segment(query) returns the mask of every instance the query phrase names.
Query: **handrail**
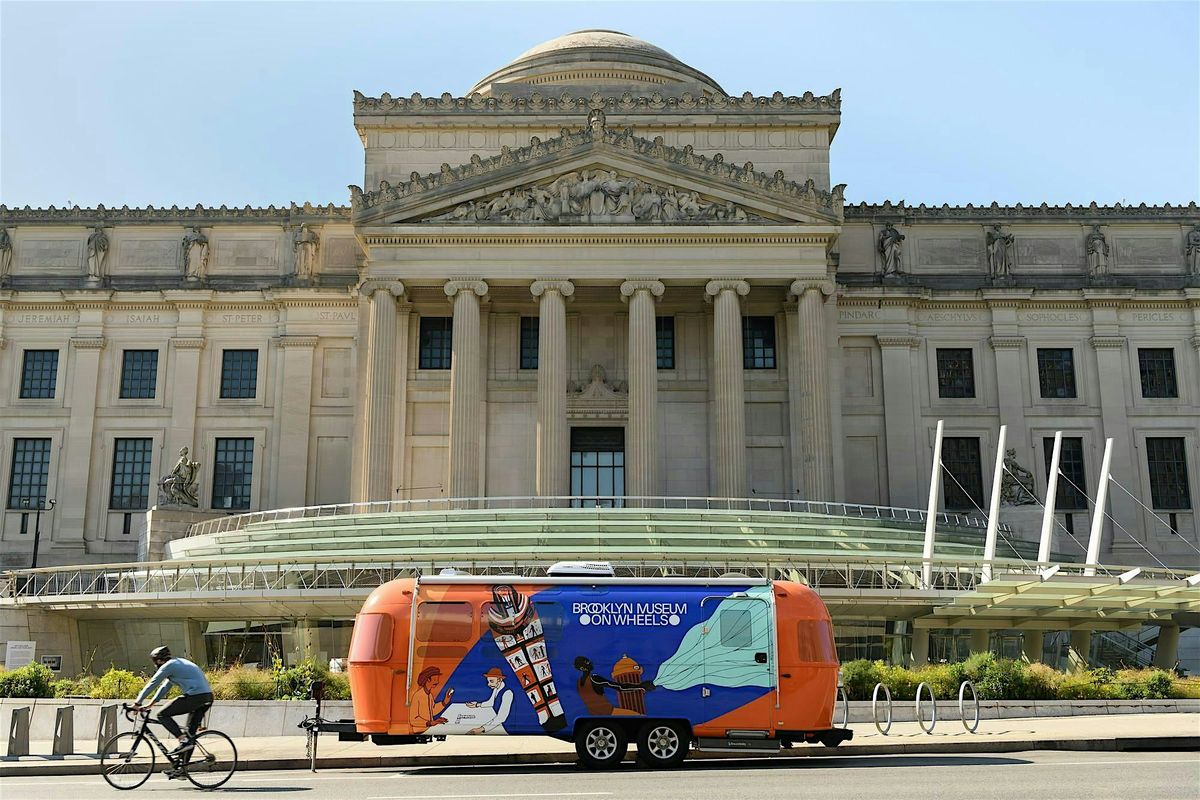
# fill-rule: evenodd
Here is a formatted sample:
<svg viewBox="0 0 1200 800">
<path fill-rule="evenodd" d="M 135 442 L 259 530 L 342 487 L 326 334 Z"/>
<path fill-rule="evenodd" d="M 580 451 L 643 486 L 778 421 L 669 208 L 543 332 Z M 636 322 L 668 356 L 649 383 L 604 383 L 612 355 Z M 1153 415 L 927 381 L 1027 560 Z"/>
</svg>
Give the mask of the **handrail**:
<svg viewBox="0 0 1200 800">
<path fill-rule="evenodd" d="M 925 510 L 832 502 L 767 498 L 732 498 L 685 496 L 572 496 L 512 496 L 415 499 L 348 503 L 273 509 L 219 517 L 193 524 L 186 535 L 190 537 L 235 531 L 256 523 L 360 514 L 381 514 L 410 512 L 569 509 L 592 511 L 599 509 L 609 511 L 658 509 L 669 510 L 756 511 L 813 514 L 835 517 L 882 520 L 923 526 L 927 515 Z M 984 529 L 987 521 L 981 517 L 940 511 L 937 516 L 940 525 L 972 529 Z M 1003 523 L 1000 528 L 1007 533 L 1012 529 Z"/>
</svg>

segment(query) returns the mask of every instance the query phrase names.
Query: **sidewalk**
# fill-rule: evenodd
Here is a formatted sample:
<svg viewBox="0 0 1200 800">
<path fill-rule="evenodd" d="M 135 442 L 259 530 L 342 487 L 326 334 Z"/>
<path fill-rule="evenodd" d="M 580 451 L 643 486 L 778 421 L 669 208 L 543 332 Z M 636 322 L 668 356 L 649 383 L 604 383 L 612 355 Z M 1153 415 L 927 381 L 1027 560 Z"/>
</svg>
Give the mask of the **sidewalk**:
<svg viewBox="0 0 1200 800">
<path fill-rule="evenodd" d="M 817 745 L 801 745 L 781 752 L 781 757 L 1006 752 L 1029 750 L 1200 750 L 1200 713 L 1155 714 L 992 719 L 981 721 L 977 733 L 969 734 L 958 720 L 939 720 L 932 734 L 924 734 L 915 722 L 895 722 L 887 736 L 881 735 L 871 723 L 851 722 L 855 738 L 835 749 Z M 420 767 L 572 762 L 576 759 L 573 745 L 547 737 L 485 737 L 457 736 L 424 745 L 381 747 L 368 742 L 338 742 L 334 733 L 320 736 L 318 768 Z M 292 736 L 237 738 L 241 770 L 307 769 L 304 738 Z M 99 765 L 96 755 L 30 756 L 17 759 L 0 758 L 0 777 L 98 773 Z M 50 742 L 32 742 L 32 752 L 50 752 Z M 704 753 L 703 758 L 736 758 L 745 756 Z"/>
</svg>

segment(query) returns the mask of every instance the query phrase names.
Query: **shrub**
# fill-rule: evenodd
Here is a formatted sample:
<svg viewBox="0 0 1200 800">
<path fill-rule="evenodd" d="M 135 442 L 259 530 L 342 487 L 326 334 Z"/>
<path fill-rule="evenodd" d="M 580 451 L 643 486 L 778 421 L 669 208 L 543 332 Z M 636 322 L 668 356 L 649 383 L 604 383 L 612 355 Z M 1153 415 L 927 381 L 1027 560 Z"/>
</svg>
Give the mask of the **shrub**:
<svg viewBox="0 0 1200 800">
<path fill-rule="evenodd" d="M 112 668 L 97 680 L 90 693 L 91 698 L 104 699 L 134 699 L 148 680 L 146 677 L 137 675 L 130 671 Z"/>
<path fill-rule="evenodd" d="M 326 676 L 326 683 L 324 697 L 327 700 L 351 700 L 350 686 L 347 674 L 335 674 L 331 673 Z"/>
<path fill-rule="evenodd" d="M 212 687 L 215 700 L 269 700 L 275 698 L 275 682 L 272 673 L 240 665 L 236 665 L 227 669 L 206 673 Z"/>
<path fill-rule="evenodd" d="M 1120 670 L 1115 677 L 1115 689 L 1117 696 L 1123 699 L 1165 699 L 1171 696 L 1172 688 L 1172 674 L 1162 669 L 1146 669 L 1144 670 Z"/>
<path fill-rule="evenodd" d="M 47 667 L 39 663 L 32 663 L 23 667 L 8 671 L 0 672 L 0 697 L 11 698 L 49 698 L 53 696 L 52 684 L 53 680 L 53 672 Z"/>
<path fill-rule="evenodd" d="M 1192 678 L 1174 679 L 1172 682 L 1172 688 L 1171 697 L 1183 699 L 1200 699 L 1200 678 Z"/>
<path fill-rule="evenodd" d="M 922 678 L 915 672 L 900 666 L 888 666 L 881 663 L 877 663 L 880 681 L 886 684 L 891 692 L 893 700 L 914 700 L 916 689 Z M 868 700 L 874 688 L 873 684 L 867 694 Z"/>
<path fill-rule="evenodd" d="M 875 685 L 881 680 L 878 662 L 873 662 L 863 659 L 859 659 L 843 663 L 841 667 L 843 683 L 847 696 L 850 700 L 869 700 Z"/>
<path fill-rule="evenodd" d="M 961 670 L 956 667 L 960 665 L 942 664 L 925 666 L 916 670 L 917 680 L 928 683 L 936 699 L 957 699 L 959 689 L 961 682 Z"/>
<path fill-rule="evenodd" d="M 1064 675 L 1059 685 L 1058 694 L 1060 699 L 1077 700 L 1116 699 L 1117 693 L 1113 682 L 1114 676 L 1112 670 L 1105 668 L 1098 668 Z"/>
<path fill-rule="evenodd" d="M 1039 663 L 1034 663 L 1026 666 L 1024 671 L 1025 683 L 1025 699 L 1040 700 L 1050 700 L 1059 698 L 1059 687 L 1063 679 L 1064 675 L 1055 669 L 1047 665 Z"/>
<path fill-rule="evenodd" d="M 314 661 L 306 660 L 287 668 L 277 657 L 272 668 L 272 676 L 274 680 L 274 698 L 282 700 L 305 700 L 310 699 L 310 688 L 313 681 L 318 680 L 327 680 L 328 672 Z"/>
<path fill-rule="evenodd" d="M 72 678 L 67 678 L 56 680 L 51 684 L 54 698 L 77 697 L 90 697 L 98 679 L 95 676 L 85 674 Z"/>
</svg>

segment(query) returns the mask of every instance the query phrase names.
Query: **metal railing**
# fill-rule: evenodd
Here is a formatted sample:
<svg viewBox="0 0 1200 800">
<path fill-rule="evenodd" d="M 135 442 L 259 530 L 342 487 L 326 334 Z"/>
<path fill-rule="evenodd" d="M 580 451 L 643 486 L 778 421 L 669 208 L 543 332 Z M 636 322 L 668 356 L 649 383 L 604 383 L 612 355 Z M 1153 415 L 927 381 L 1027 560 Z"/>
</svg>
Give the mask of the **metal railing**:
<svg viewBox="0 0 1200 800">
<path fill-rule="evenodd" d="M 198 536 L 239 530 L 253 524 L 351 515 L 429 512 L 576 509 L 583 511 L 610 510 L 670 510 L 776 512 L 818 515 L 853 519 L 874 520 L 916 526 L 926 524 L 925 510 L 830 502 L 765 498 L 675 497 L 659 496 L 504 496 L 499 497 L 441 498 L 364 502 L 274 509 L 221 517 L 193 524 L 186 536 Z M 987 522 L 985 518 L 951 512 L 938 512 L 937 524 L 942 527 L 985 529 Z M 1006 533 L 1011 532 L 1010 527 L 1002 523 L 999 528 Z"/>
<path fill-rule="evenodd" d="M 131 595 L 263 591 L 360 590 L 364 593 L 391 579 L 433 574 L 448 567 L 480 575 L 543 576 L 554 559 L 541 553 L 541 559 L 438 556 L 384 557 L 301 557 L 150 562 L 43 568 L 0 573 L 0 597 L 12 601 L 90 599 Z M 983 583 L 981 572 L 986 562 L 992 565 L 993 580 L 1014 574 L 1034 578 L 1047 566 L 1005 559 L 930 559 L 932 578 L 930 587 L 920 585 L 925 562 L 922 558 L 864 557 L 846 558 L 818 557 L 766 559 L 749 557 L 695 558 L 610 558 L 617 576 L 636 578 L 659 577 L 713 578 L 733 574 L 756 580 L 770 579 L 800 581 L 819 591 L 835 589 L 868 590 L 932 590 L 936 592 L 967 592 Z M 1176 570 L 1143 568 L 1143 579 L 1184 580 L 1188 573 Z M 1084 576 L 1085 564 L 1059 564 L 1057 575 Z"/>
</svg>

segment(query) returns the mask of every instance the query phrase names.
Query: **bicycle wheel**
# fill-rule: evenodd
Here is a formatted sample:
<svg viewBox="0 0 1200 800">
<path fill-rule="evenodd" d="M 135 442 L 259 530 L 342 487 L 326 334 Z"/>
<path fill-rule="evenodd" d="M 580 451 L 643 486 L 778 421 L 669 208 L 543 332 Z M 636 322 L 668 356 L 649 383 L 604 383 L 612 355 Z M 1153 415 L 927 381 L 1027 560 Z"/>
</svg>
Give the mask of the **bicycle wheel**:
<svg viewBox="0 0 1200 800">
<path fill-rule="evenodd" d="M 200 789 L 214 789 L 224 784 L 235 772 L 237 765 L 237 752 L 233 742 L 227 735 L 218 731 L 209 730 L 199 734 L 195 738 L 196 744 L 185 767 L 186 775 L 189 781 Z"/>
<path fill-rule="evenodd" d="M 108 740 L 101 755 L 101 771 L 104 778 L 110 785 L 119 790 L 130 790 L 141 786 L 153 772 L 155 761 L 154 748 L 149 740 L 135 732 L 124 732 Z"/>
</svg>

